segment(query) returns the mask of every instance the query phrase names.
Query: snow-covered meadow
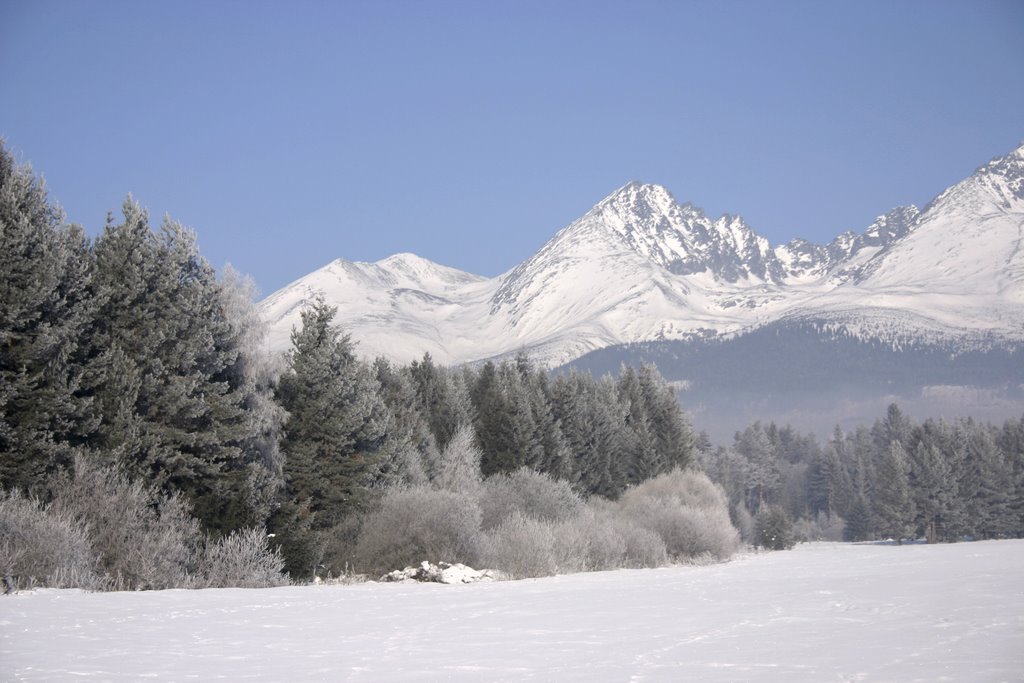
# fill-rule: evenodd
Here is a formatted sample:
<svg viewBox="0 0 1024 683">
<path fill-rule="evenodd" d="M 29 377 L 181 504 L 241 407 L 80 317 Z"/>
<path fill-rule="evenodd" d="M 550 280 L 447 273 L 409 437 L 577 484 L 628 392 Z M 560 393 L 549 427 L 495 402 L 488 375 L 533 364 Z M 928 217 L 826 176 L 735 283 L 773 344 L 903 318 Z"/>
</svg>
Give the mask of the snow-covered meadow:
<svg viewBox="0 0 1024 683">
<path fill-rule="evenodd" d="M 521 581 L 462 585 L 370 583 L 350 586 L 307 586 L 257 590 L 223 589 L 111 593 L 45 590 L 0 597 L 0 680 L 269 680 L 348 680 L 809 681 L 1020 681 L 1024 671 L 1024 540 L 925 546 L 807 544 L 792 551 L 741 555 L 721 565 L 591 573 Z"/>
</svg>

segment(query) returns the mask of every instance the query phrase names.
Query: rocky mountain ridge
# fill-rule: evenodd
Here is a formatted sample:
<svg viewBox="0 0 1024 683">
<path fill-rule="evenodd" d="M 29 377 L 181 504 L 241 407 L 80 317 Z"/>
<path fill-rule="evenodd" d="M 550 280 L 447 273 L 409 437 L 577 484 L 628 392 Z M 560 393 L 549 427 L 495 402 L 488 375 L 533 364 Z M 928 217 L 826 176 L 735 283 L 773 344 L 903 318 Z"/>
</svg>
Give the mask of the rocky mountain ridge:
<svg viewBox="0 0 1024 683">
<path fill-rule="evenodd" d="M 428 352 L 441 363 L 473 362 L 526 350 L 540 362 L 558 366 L 597 349 L 653 341 L 735 336 L 783 320 L 825 320 L 853 335 L 881 339 L 1022 340 L 1024 332 L 1024 144 L 1005 157 L 996 158 L 922 208 L 900 207 L 883 214 L 862 233 L 844 233 L 825 246 L 798 240 L 774 247 L 740 218 L 727 215 L 712 219 L 690 203 L 679 204 L 663 186 L 632 182 L 615 191 L 553 237 L 535 255 L 497 278 L 483 278 L 403 253 L 372 264 L 337 260 L 276 292 L 261 303 L 261 312 L 271 325 L 270 345 L 283 350 L 301 309 L 319 295 L 339 308 L 337 321 L 359 344 L 358 351 L 368 357 L 382 355 L 405 363 Z"/>
</svg>

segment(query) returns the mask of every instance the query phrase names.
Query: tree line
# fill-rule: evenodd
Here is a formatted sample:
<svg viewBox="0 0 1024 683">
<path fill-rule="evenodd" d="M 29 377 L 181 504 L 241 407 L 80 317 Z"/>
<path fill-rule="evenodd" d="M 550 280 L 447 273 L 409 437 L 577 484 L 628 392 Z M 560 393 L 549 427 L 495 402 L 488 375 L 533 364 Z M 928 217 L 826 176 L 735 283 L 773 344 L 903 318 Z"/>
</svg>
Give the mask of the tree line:
<svg viewBox="0 0 1024 683">
<path fill-rule="evenodd" d="M 737 433 L 731 446 L 716 448 L 700 438 L 698 459 L 706 472 L 727 490 L 734 520 L 741 529 L 750 528 L 752 515 L 774 507 L 796 522 L 802 536 L 810 540 L 827 537 L 852 541 L 925 539 L 929 542 L 1024 537 L 1024 419 L 1010 419 L 1000 426 L 976 422 L 971 417 L 952 420 L 930 419 L 916 424 L 894 404 L 873 424 L 844 432 L 837 427 L 831 439 L 822 445 L 812 434 L 801 434 L 792 429 L 758 422 Z"/>
</svg>

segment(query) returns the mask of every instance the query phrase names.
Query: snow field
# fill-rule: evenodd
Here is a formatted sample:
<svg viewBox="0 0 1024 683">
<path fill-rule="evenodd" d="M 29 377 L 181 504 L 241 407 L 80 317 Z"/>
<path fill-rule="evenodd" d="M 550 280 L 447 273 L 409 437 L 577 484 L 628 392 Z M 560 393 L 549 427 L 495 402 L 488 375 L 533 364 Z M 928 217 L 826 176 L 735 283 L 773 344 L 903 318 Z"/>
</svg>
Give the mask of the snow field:
<svg viewBox="0 0 1024 683">
<path fill-rule="evenodd" d="M 742 555 L 727 564 L 582 574 L 523 581 L 461 585 L 369 583 L 360 585 L 92 594 L 65 590 L 44 590 L 0 598 L 0 681 L 76 680 L 385 681 L 452 680 L 465 681 L 1007 681 L 1022 680 L 1024 656 L 1024 540 L 929 546 L 809 544 L 788 552 Z"/>
</svg>

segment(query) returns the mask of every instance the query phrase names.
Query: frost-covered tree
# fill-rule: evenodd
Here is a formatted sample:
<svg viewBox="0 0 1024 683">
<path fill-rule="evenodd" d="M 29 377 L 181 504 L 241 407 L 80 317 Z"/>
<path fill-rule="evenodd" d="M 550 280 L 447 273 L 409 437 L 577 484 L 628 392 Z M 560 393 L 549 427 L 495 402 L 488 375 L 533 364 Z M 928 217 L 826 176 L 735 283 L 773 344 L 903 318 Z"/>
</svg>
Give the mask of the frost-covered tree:
<svg viewBox="0 0 1024 683">
<path fill-rule="evenodd" d="M 613 381 L 609 378 L 595 380 L 588 375 L 574 372 L 556 379 L 553 386 L 554 414 L 561 427 L 572 466 L 573 480 L 583 493 L 616 498 L 626 486 L 622 469 L 624 458 L 625 420 Z"/>
<path fill-rule="evenodd" d="M 435 488 L 461 494 L 473 499 L 477 498 L 482 481 L 481 470 L 482 453 L 475 443 L 474 429 L 469 425 L 463 425 L 455 434 L 449 442 L 440 456 L 439 467 L 432 482 Z"/>
<path fill-rule="evenodd" d="M 877 468 L 877 481 L 873 500 L 874 530 L 884 537 L 891 537 L 899 542 L 913 535 L 915 515 L 909 477 L 910 468 L 908 459 L 899 439 L 892 439 L 885 450 Z"/>
<path fill-rule="evenodd" d="M 61 211 L 49 203 L 43 183 L 34 177 L 30 169 L 17 166 L 10 152 L 0 143 L 0 488 L 25 488 L 40 491 L 47 474 L 71 461 L 71 448 L 82 444 L 95 426 L 95 414 L 89 394 L 91 381 L 88 352 L 82 341 L 93 316 L 92 265 L 84 232 L 78 227 L 64 225 Z"/>
<path fill-rule="evenodd" d="M 937 445 L 922 438 L 915 446 L 911 458 L 911 479 L 913 487 L 917 526 L 931 544 L 947 537 L 946 527 L 953 505 L 953 496 L 950 466 Z"/>
<path fill-rule="evenodd" d="M 385 443 L 382 447 L 382 461 L 378 479 L 381 485 L 405 484 L 418 485 L 427 483 L 438 466 L 439 454 L 435 439 L 424 414 L 420 408 L 408 369 L 395 368 L 387 359 L 379 358 L 373 362 L 374 375 L 380 386 L 381 396 L 387 407 L 390 418 Z"/>
<path fill-rule="evenodd" d="M 420 411 L 424 416 L 433 434 L 438 448 L 444 448 L 461 426 L 472 421 L 472 406 L 466 384 L 457 372 L 436 365 L 428 353 L 419 361 L 414 361 L 408 369 L 416 394 Z"/>
<path fill-rule="evenodd" d="M 255 393 L 246 373 L 242 341 L 246 332 L 228 316 L 225 299 L 212 267 L 200 256 L 194 233 L 166 218 L 158 234 L 150 230 L 147 212 L 130 198 L 124 203 L 122 223 L 111 219 L 94 245 L 97 310 L 91 340 L 101 378 L 94 396 L 103 418 L 91 444 L 111 456 L 131 476 L 155 482 L 167 492 L 180 492 L 189 497 L 197 515 L 208 528 L 226 531 L 248 523 L 245 507 L 247 466 L 256 456 L 251 449 L 254 431 L 252 403 Z"/>
<path fill-rule="evenodd" d="M 755 515 L 763 506 L 775 504 L 781 481 L 777 457 L 764 426 L 759 421 L 736 435 L 733 447 L 745 460 L 746 480 L 745 484 L 747 508 Z"/>
</svg>

